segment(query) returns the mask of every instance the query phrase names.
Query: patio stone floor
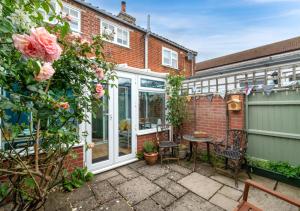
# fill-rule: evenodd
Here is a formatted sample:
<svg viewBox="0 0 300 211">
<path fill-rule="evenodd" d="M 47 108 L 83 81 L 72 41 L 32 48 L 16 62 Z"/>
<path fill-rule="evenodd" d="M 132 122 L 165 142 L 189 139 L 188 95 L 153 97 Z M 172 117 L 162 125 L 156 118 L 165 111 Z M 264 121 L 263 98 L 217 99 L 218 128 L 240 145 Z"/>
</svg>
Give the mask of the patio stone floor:
<svg viewBox="0 0 300 211">
<path fill-rule="evenodd" d="M 50 195 L 44 207 L 43 211 L 71 211 L 88 210 L 103 211 L 107 210 L 116 211 L 125 211 L 129 210 L 146 211 L 161 211 L 165 210 L 170 211 L 213 211 L 232 210 L 237 206 L 238 202 L 241 198 L 244 185 L 243 181 L 239 181 L 239 187 L 235 188 L 233 179 L 222 175 L 215 172 L 212 167 L 204 163 L 199 164 L 196 172 L 191 172 L 189 163 L 182 162 L 180 166 L 176 164 L 170 164 L 150 166 L 146 165 L 144 161 L 137 161 L 137 162 L 106 172 L 96 175 L 93 180 L 79 189 L 71 193 L 65 193 L 57 192 Z M 280 211 L 298 211 L 298 208 L 281 201 L 271 196 L 254 189 L 250 189 L 249 196 L 249 200 L 265 210 Z M 300 198 L 300 188 L 293 187 L 279 182 L 277 189 L 278 191 L 296 198 Z M 270 188 L 274 187 L 276 181 L 254 175 L 252 175 L 254 180 L 262 183 Z"/>
</svg>

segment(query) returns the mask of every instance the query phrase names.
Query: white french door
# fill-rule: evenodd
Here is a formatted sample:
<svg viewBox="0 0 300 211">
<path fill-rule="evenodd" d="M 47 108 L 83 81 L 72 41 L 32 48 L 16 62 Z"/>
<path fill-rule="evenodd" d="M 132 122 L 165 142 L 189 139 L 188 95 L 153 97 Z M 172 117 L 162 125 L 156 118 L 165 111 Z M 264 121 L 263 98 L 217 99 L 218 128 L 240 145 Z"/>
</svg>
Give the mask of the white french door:
<svg viewBox="0 0 300 211">
<path fill-rule="evenodd" d="M 136 135 L 135 131 L 136 126 L 137 106 L 137 77 L 133 74 L 118 72 L 118 78 L 114 83 L 118 86 L 114 87 L 108 87 L 109 97 L 103 97 L 104 105 L 96 109 L 97 111 L 95 115 L 90 114 L 90 123 L 86 123 L 86 127 L 88 134 L 87 139 L 87 143 L 94 143 L 94 147 L 86 150 L 86 162 L 90 171 L 97 172 L 123 163 L 131 160 L 135 158 L 137 146 L 136 143 Z"/>
</svg>

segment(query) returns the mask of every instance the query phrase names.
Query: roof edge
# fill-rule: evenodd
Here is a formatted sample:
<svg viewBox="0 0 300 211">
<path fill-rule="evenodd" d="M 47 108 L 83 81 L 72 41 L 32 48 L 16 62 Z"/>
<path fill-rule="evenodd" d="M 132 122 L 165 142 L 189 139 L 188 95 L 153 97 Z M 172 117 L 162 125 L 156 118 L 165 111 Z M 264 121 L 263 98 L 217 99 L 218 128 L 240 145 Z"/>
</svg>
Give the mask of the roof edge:
<svg viewBox="0 0 300 211">
<path fill-rule="evenodd" d="M 81 5 L 89 8 L 93 10 L 109 17 L 124 24 L 136 29 L 143 32 L 147 33 L 149 32 L 145 29 L 137 25 L 131 24 L 119 18 L 113 14 L 105 10 L 98 8 L 100 7 L 95 6 L 90 3 L 80 0 L 72 0 L 75 2 Z M 198 53 L 195 51 L 187 48 L 182 45 L 179 44 L 162 36 L 152 32 L 150 32 L 150 35 L 167 43 L 181 49 L 191 53 L 196 56 Z"/>
</svg>

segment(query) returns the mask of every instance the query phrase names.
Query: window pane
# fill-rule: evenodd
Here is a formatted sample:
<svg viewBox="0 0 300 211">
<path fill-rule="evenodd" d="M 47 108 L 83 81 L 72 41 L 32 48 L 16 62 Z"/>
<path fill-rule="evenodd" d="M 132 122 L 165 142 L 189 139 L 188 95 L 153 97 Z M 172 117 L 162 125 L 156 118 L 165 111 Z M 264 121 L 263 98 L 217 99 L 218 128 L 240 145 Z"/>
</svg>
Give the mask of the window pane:
<svg viewBox="0 0 300 211">
<path fill-rule="evenodd" d="M 128 31 L 123 30 L 123 45 L 128 45 Z"/>
<path fill-rule="evenodd" d="M 141 130 L 155 128 L 158 122 L 164 122 L 165 118 L 165 96 L 163 93 L 145 92 L 139 92 L 139 129 Z"/>
<path fill-rule="evenodd" d="M 170 65 L 171 65 L 171 52 L 167 50 L 163 50 L 163 60 L 164 58 L 163 64 Z"/>
<path fill-rule="evenodd" d="M 79 17 L 79 15 L 78 11 L 76 11 L 72 9 L 70 9 L 70 15 L 77 18 Z"/>
<path fill-rule="evenodd" d="M 123 41 L 122 34 L 122 30 L 118 28 L 117 31 L 117 43 L 122 44 L 122 39 Z"/>
<path fill-rule="evenodd" d="M 141 79 L 141 87 L 153 88 L 164 89 L 165 87 L 165 82 L 163 81 L 159 81 L 147 79 Z"/>
</svg>

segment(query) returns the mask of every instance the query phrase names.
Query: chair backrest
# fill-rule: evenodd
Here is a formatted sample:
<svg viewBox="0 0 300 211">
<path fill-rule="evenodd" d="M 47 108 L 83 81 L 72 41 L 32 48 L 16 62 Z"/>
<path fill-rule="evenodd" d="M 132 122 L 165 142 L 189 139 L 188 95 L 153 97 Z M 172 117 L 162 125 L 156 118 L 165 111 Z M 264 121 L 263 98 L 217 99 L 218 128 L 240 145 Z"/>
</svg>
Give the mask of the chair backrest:
<svg viewBox="0 0 300 211">
<path fill-rule="evenodd" d="M 227 148 L 231 148 L 234 151 L 243 151 L 245 152 L 247 148 L 247 135 L 245 130 L 235 129 L 229 129 L 227 135 L 227 141 L 226 145 Z"/>
<path fill-rule="evenodd" d="M 170 131 L 169 133 L 170 127 L 170 125 L 168 124 L 157 124 L 156 129 L 157 127 L 156 135 L 156 139 L 158 143 L 162 141 L 171 141 L 170 136 Z"/>
</svg>

